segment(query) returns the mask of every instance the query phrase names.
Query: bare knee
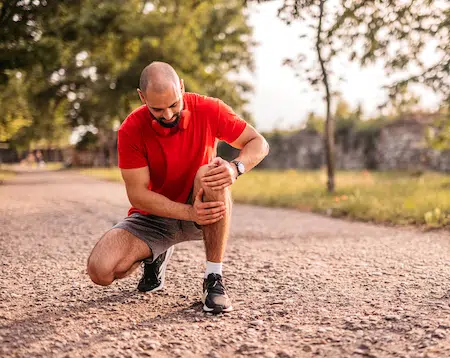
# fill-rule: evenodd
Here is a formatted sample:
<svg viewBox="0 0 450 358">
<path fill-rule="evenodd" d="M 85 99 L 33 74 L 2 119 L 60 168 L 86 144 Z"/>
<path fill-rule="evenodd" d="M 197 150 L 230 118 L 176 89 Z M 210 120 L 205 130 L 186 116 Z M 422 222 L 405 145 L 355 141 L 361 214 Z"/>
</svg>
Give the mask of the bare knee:
<svg viewBox="0 0 450 358">
<path fill-rule="evenodd" d="M 87 268 L 87 272 L 92 281 L 97 284 L 103 286 L 107 286 L 111 284 L 114 280 L 114 273 L 112 267 L 108 267 L 107 263 L 100 259 L 96 258 L 91 254 L 88 260 Z"/>
<path fill-rule="evenodd" d="M 224 188 L 220 190 L 213 190 L 207 185 L 202 182 L 202 179 L 205 175 L 211 168 L 207 165 L 202 165 L 198 170 L 195 179 L 195 184 L 194 184 L 197 189 L 204 188 L 204 196 L 206 200 L 213 200 L 222 201 L 226 203 L 228 202 L 231 195 L 230 188 L 228 187 Z"/>
<path fill-rule="evenodd" d="M 87 267 L 87 271 L 92 281 L 97 284 L 104 286 L 110 285 L 116 279 L 122 278 L 130 274 L 137 266 L 135 264 L 152 255 L 149 246 L 126 230 L 116 228 L 111 230 L 104 235 L 95 246 L 88 260 Z"/>
</svg>

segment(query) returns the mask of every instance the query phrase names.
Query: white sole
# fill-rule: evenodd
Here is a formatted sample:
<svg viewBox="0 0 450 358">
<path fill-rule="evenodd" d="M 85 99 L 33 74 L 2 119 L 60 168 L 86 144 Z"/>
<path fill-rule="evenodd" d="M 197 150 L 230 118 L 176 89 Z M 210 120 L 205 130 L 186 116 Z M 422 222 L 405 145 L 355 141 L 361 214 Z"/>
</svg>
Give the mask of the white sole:
<svg viewBox="0 0 450 358">
<path fill-rule="evenodd" d="M 212 308 L 207 307 L 205 303 L 206 301 L 207 291 L 205 291 L 203 295 L 201 300 L 203 304 L 204 304 L 203 309 L 205 312 L 212 312 L 215 310 Z M 222 312 L 230 312 L 234 309 L 233 308 L 232 306 L 229 307 L 225 309 L 222 309 L 221 313 Z M 218 313 L 220 313 L 219 311 Z"/>
<path fill-rule="evenodd" d="M 204 303 L 203 310 L 206 312 L 213 312 L 214 310 L 214 309 L 207 307 Z M 231 306 L 226 309 L 222 309 L 221 313 L 222 312 L 231 312 L 233 309 L 233 307 Z M 218 313 L 220 313 L 219 311 Z"/>
</svg>

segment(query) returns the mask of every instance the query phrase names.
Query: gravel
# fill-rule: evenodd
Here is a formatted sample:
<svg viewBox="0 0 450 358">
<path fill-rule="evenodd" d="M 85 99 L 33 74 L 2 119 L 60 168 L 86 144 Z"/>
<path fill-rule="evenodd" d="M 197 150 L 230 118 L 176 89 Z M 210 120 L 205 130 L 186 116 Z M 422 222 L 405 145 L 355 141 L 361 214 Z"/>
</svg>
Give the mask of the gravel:
<svg viewBox="0 0 450 358">
<path fill-rule="evenodd" d="M 183 243 L 177 246 L 168 268 L 165 290 L 154 294 L 141 294 L 136 289 L 140 271 L 107 287 L 96 286 L 90 281 L 85 268 L 88 255 L 99 237 L 125 215 L 129 206 L 124 187 L 118 183 L 104 182 L 68 171 L 54 172 L 21 173 L 0 187 L 0 357 L 9 357 L 328 357 L 450 357 L 450 264 L 449 259 L 450 233 L 445 231 L 423 232 L 413 228 L 392 228 L 334 219 L 291 210 L 263 208 L 236 204 L 234 208 L 231 235 L 224 264 L 225 283 L 233 300 L 234 312 L 216 316 L 203 313 L 200 300 L 204 261 L 202 242 Z"/>
</svg>

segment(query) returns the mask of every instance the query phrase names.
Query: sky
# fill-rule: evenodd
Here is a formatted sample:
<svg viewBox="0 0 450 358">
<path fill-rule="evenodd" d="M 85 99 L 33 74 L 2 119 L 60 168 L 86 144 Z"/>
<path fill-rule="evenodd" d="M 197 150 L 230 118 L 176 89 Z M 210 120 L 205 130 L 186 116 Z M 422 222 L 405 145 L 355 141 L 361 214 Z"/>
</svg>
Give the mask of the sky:
<svg viewBox="0 0 450 358">
<path fill-rule="evenodd" d="M 283 129 L 298 128 L 305 119 L 308 113 L 312 111 L 319 114 L 324 114 L 323 94 L 314 92 L 307 83 L 294 76 L 294 71 L 290 68 L 282 65 L 283 58 L 295 57 L 299 49 L 303 50 L 309 46 L 305 41 L 298 38 L 302 30 L 300 22 L 288 26 L 276 17 L 280 1 L 273 1 L 252 6 L 250 10 L 249 23 L 253 28 L 253 37 L 260 44 L 254 49 L 255 71 L 249 78 L 254 87 L 254 93 L 249 97 L 250 102 L 247 108 L 253 115 L 258 130 L 266 131 L 276 128 Z M 339 89 L 342 93 L 344 99 L 354 107 L 361 102 L 366 115 L 375 115 L 377 111 L 377 106 L 386 100 L 386 94 L 382 87 L 387 81 L 382 64 L 362 69 L 357 65 L 342 61 L 332 69 L 346 80 L 339 83 Z M 438 105 L 439 100 L 432 92 L 423 88 L 415 88 L 415 92 L 421 97 L 421 107 L 432 109 Z M 314 59 L 314 52 L 309 58 Z"/>
</svg>

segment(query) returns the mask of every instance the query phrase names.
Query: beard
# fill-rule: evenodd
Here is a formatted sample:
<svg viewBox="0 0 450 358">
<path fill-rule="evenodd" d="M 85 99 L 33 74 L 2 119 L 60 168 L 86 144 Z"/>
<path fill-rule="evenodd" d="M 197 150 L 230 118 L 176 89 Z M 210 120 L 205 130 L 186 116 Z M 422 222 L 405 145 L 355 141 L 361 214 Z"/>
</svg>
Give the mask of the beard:
<svg viewBox="0 0 450 358">
<path fill-rule="evenodd" d="M 164 117 L 160 117 L 158 118 L 153 115 L 150 110 L 149 110 L 152 117 L 163 127 L 168 128 L 172 128 L 176 127 L 179 123 L 181 118 L 181 113 L 183 109 L 183 102 L 181 102 L 181 107 L 179 112 L 175 113 L 172 117 L 172 121 L 167 123 Z"/>
<path fill-rule="evenodd" d="M 164 117 L 156 118 L 156 119 L 160 125 L 166 128 L 172 128 L 178 125 L 179 122 L 181 118 L 181 111 L 177 113 L 172 117 L 173 121 L 166 123 L 168 122 L 163 122 L 165 121 Z"/>
</svg>

